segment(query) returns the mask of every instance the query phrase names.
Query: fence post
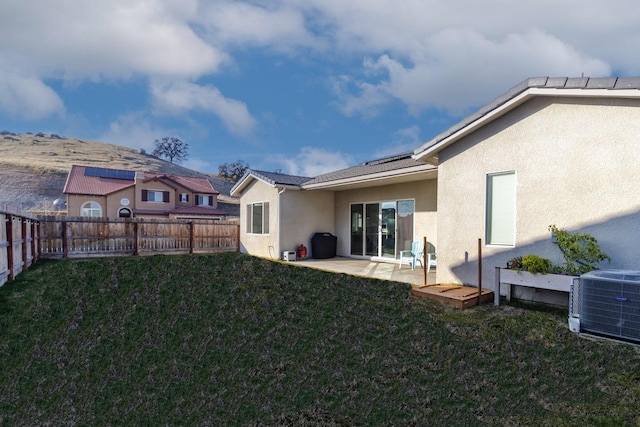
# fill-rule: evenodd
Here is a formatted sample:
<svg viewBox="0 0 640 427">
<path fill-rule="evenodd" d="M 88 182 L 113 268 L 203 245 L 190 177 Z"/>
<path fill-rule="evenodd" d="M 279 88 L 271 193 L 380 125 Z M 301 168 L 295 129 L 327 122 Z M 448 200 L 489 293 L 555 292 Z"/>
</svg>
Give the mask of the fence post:
<svg viewBox="0 0 640 427">
<path fill-rule="evenodd" d="M 62 221 L 62 226 L 63 254 L 63 258 L 68 258 L 68 249 L 67 223 L 66 221 Z"/>
<path fill-rule="evenodd" d="M 36 221 L 32 220 L 31 223 L 31 247 L 32 263 L 34 263 L 38 260 L 36 245 Z"/>
<path fill-rule="evenodd" d="M 139 255 L 139 247 L 138 228 L 138 223 L 136 220 L 134 223 L 133 221 L 134 241 L 134 254 L 135 256 Z"/>
<path fill-rule="evenodd" d="M 22 249 L 23 269 L 25 272 L 28 268 L 29 264 L 28 259 L 28 251 L 27 228 L 27 218 L 21 217 L 21 222 L 22 244 Z"/>
<path fill-rule="evenodd" d="M 189 222 L 189 253 L 192 254 L 194 253 L 194 224 L 193 222 Z"/>
<path fill-rule="evenodd" d="M 38 241 L 38 258 L 41 258 L 42 252 L 42 232 L 43 228 L 42 223 L 40 220 L 37 225 Z"/>
<path fill-rule="evenodd" d="M 237 252 L 240 252 L 240 224 L 238 224 L 236 228 L 236 234 L 237 248 Z"/>
<path fill-rule="evenodd" d="M 14 258 L 14 252 L 13 221 L 13 215 L 8 213 L 6 223 L 6 232 L 8 245 L 7 250 L 7 261 L 9 269 L 9 273 L 8 280 L 12 281 L 15 277 Z"/>
</svg>

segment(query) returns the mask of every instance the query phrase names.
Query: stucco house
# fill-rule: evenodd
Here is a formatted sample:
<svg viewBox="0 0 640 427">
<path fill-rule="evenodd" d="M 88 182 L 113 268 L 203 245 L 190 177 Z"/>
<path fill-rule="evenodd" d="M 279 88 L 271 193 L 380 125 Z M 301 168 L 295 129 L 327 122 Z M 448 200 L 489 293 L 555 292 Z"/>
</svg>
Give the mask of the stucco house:
<svg viewBox="0 0 640 427">
<path fill-rule="evenodd" d="M 477 283 L 477 238 L 483 238 L 483 266 L 505 266 L 508 259 L 518 255 L 537 254 L 561 265 L 563 259 L 548 230 L 551 223 L 570 231 L 590 233 L 597 238 L 603 251 L 612 258 L 611 263 L 602 264 L 602 268 L 638 269 L 640 265 L 640 173 L 640 85 L 640 78 L 530 78 L 414 151 L 414 159 L 438 166 L 438 282 Z M 483 268 L 483 285 L 493 286 L 494 268 Z"/>
<path fill-rule="evenodd" d="M 312 250 L 311 241 L 315 233 L 331 233 L 337 237 L 337 255 L 380 260 L 397 260 L 400 250 L 409 249 L 414 236 L 428 235 L 430 244 L 436 245 L 436 167 L 413 159 L 410 153 L 365 162 L 353 167 L 312 178 L 297 177 L 260 171 L 248 171 L 232 190 L 230 194 L 241 198 L 241 250 L 254 255 L 277 258 L 285 251 L 291 251 L 301 244 Z"/>
<path fill-rule="evenodd" d="M 598 239 L 602 248 L 613 260 L 605 268 L 639 269 L 640 226 L 640 157 L 640 78 L 554 78 L 542 77 L 525 80 L 460 122 L 416 149 L 412 154 L 382 159 L 303 181 L 281 185 L 264 172 L 249 172 L 231 191 L 241 198 L 241 238 L 243 250 L 256 255 L 272 256 L 267 247 L 273 246 L 275 254 L 295 248 L 295 243 L 307 243 L 313 230 L 334 233 L 338 238 L 337 255 L 395 261 L 399 250 L 410 240 L 426 236 L 438 252 L 437 283 L 478 284 L 477 241 L 482 238 L 483 258 L 483 287 L 492 288 L 495 266 L 503 266 L 514 256 L 534 253 L 561 264 L 562 258 L 547 228 L 552 224 L 570 231 L 588 232 Z M 247 225 L 248 207 L 262 201 L 269 201 L 268 229 L 258 233 Z M 394 251 L 387 250 L 390 225 L 391 217 L 395 220 Z"/>
<path fill-rule="evenodd" d="M 120 217 L 136 217 L 182 219 L 226 219 L 227 215 L 225 211 L 217 209 L 217 197 L 219 193 L 215 190 L 208 179 L 200 177 L 182 176 L 73 165 L 70 171 L 63 191 L 67 196 L 68 216 L 86 216 L 115 218 Z"/>
</svg>

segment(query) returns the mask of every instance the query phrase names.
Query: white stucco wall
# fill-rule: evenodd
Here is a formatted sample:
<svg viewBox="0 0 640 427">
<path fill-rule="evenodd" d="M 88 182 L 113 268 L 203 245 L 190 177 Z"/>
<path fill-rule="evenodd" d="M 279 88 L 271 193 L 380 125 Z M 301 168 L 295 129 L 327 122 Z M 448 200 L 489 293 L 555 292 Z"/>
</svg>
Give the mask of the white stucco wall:
<svg viewBox="0 0 640 427">
<path fill-rule="evenodd" d="M 280 211 L 281 215 L 280 228 L 280 252 L 288 250 L 293 251 L 301 244 L 307 247 L 308 256 L 311 257 L 311 238 L 315 232 L 324 232 L 335 233 L 334 211 L 335 207 L 335 193 L 321 190 L 305 191 L 286 190 L 280 197 Z"/>
<path fill-rule="evenodd" d="M 414 235 L 416 239 L 426 236 L 429 242 L 433 244 L 438 251 L 437 220 L 437 184 L 436 179 L 428 179 L 414 182 L 342 191 L 336 193 L 336 205 L 335 212 L 336 234 L 338 238 L 337 255 L 342 256 L 350 256 L 350 204 L 355 203 L 361 203 L 391 201 L 409 199 L 415 199 L 415 212 Z"/>
<path fill-rule="evenodd" d="M 604 263 L 600 268 L 619 268 L 640 269 L 640 173 L 640 100 L 612 100 L 535 98 L 510 113 L 442 151 L 440 155 L 438 186 L 438 258 L 437 279 L 439 283 L 453 282 L 477 285 L 477 238 L 485 239 L 486 174 L 507 171 L 516 171 L 516 242 L 514 247 L 494 247 L 483 244 L 483 287 L 493 288 L 495 266 L 504 266 L 507 260 L 514 256 L 534 253 L 560 264 L 563 259 L 556 245 L 551 242 L 548 226 L 553 224 L 571 231 L 588 232 L 598 239 L 603 250 L 613 258 L 611 264 Z"/>
<path fill-rule="evenodd" d="M 247 187 L 243 192 L 240 198 L 240 208 L 241 212 L 240 229 L 241 252 L 263 257 L 275 258 L 279 258 L 278 235 L 278 190 L 267 184 L 262 181 L 254 180 Z M 269 234 L 252 234 L 247 232 L 247 220 L 246 213 L 248 204 L 258 203 L 259 202 L 269 202 Z"/>
</svg>

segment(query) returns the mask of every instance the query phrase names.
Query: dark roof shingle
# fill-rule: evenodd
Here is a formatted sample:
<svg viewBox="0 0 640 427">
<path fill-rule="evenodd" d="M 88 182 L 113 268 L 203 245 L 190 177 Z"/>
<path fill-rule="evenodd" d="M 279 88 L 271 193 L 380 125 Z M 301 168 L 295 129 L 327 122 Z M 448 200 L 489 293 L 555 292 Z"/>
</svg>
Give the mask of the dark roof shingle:
<svg viewBox="0 0 640 427">
<path fill-rule="evenodd" d="M 411 156 L 411 152 L 369 161 L 351 167 L 321 175 L 320 175 L 305 183 L 306 185 L 323 183 L 338 180 L 351 178 L 362 177 L 369 175 L 397 170 L 419 166 L 425 167 L 425 163 L 414 160 Z"/>
</svg>

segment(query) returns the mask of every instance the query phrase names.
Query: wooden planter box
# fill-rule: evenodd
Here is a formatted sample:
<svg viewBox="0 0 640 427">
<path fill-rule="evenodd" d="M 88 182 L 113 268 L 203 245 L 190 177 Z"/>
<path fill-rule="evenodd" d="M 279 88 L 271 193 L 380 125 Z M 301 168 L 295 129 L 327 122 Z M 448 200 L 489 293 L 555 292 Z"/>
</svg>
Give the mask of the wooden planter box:
<svg viewBox="0 0 640 427">
<path fill-rule="evenodd" d="M 579 276 L 564 275 L 556 274 L 535 274 L 525 271 L 519 271 L 496 267 L 495 291 L 494 302 L 499 306 L 499 298 L 501 285 L 507 285 L 506 290 L 506 297 L 509 302 L 511 298 L 511 285 L 530 287 L 533 288 L 558 291 L 566 292 L 570 292 L 571 287 L 575 279 L 579 279 Z"/>
</svg>

